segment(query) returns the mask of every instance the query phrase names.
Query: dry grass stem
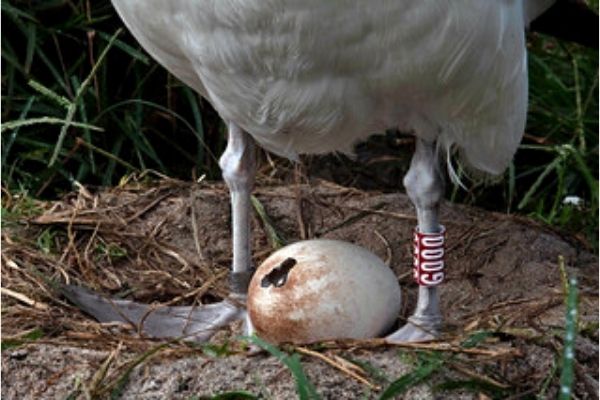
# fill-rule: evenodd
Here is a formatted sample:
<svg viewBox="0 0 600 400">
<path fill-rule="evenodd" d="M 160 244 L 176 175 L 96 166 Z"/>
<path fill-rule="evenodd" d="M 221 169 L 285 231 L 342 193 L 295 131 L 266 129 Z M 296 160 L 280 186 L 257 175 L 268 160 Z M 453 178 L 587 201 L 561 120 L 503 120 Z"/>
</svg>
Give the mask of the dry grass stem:
<svg viewBox="0 0 600 400">
<path fill-rule="evenodd" d="M 15 299 L 36 309 L 40 310 L 45 311 L 49 309 L 48 305 L 41 302 L 36 301 L 23 294 L 17 292 L 3 287 L 0 288 L 0 293 L 7 296 L 11 297 Z"/>
<path fill-rule="evenodd" d="M 307 348 L 298 346 L 294 348 L 299 352 L 319 359 L 348 375 L 359 382 L 367 386 L 371 389 L 375 391 L 381 390 L 381 387 L 370 382 L 363 376 L 356 372 L 352 370 L 345 364 L 343 364 L 321 353 L 311 350 Z"/>
</svg>

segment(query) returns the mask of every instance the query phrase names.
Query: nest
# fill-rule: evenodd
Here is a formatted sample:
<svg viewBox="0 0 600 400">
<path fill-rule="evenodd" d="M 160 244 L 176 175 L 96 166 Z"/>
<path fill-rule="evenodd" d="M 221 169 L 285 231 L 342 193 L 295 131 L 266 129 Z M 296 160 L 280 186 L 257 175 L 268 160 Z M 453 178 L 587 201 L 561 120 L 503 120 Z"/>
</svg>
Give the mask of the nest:
<svg viewBox="0 0 600 400">
<path fill-rule="evenodd" d="M 2 232 L 2 344 L 11 347 L 33 342 L 37 345 L 72 346 L 108 352 L 102 375 L 89 380 L 87 391 L 102 396 L 115 389 L 116 381 L 156 352 L 169 359 L 205 354 L 216 349 L 176 340 L 164 343 L 144 337 L 136 328 L 122 324 L 98 323 L 82 313 L 62 297 L 57 283 L 76 283 L 108 295 L 161 305 L 207 304 L 228 296 L 227 274 L 230 266 L 230 220 L 227 188 L 221 184 L 186 183 L 170 179 L 152 181 L 143 175 L 116 188 L 94 191 L 82 187 L 58 201 L 42 202 L 7 193 L 3 198 L 3 209 L 8 211 Z M 533 393 L 558 378 L 548 375 L 548 368 L 562 347 L 560 338 L 551 332 L 564 323 L 564 294 L 556 261 L 559 254 L 566 260 L 567 272 L 581 274 L 581 320 L 589 338 L 597 338 L 597 277 L 579 273 L 596 267 L 597 258 L 566 243 L 550 229 L 527 220 L 455 206 L 443 206 L 442 217 L 451 233 L 447 247 L 449 279 L 441 296 L 448 329 L 441 342 L 401 346 L 405 349 L 459 354 L 465 357 L 452 360 L 452 371 L 504 390 L 512 387 Z M 411 314 L 417 292 L 410 282 L 410 239 L 415 221 L 408 198 L 402 195 L 370 193 L 322 182 L 316 185 L 299 185 L 284 187 L 258 185 L 253 222 L 253 255 L 256 266 L 284 241 L 324 237 L 347 240 L 365 246 L 386 260 L 399 276 L 404 298 L 401 319 Z M 348 351 L 384 352 L 386 347 L 381 341 L 342 341 L 289 349 L 342 371 L 348 379 L 378 389 L 366 370 L 344 363 L 338 356 Z M 228 354 L 246 354 L 245 344 L 235 341 L 237 326 L 213 337 L 212 346 L 228 343 Z M 580 374 L 597 374 L 597 363 L 580 361 Z M 545 349 L 544 360 L 532 365 L 532 347 Z M 463 345 L 481 331 L 493 332 L 469 348 Z M 583 393 L 589 392 L 584 381 Z"/>
</svg>

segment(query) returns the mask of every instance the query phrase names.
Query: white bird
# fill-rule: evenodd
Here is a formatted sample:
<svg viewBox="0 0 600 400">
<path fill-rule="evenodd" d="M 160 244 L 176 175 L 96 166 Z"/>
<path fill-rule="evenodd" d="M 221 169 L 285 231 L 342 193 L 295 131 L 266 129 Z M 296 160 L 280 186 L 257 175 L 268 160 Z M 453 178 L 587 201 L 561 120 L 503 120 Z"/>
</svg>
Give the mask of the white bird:
<svg viewBox="0 0 600 400">
<path fill-rule="evenodd" d="M 415 273 L 419 287 L 417 307 L 405 326 L 387 337 L 392 342 L 431 340 L 439 335 L 442 321 L 437 287 L 443 280 L 443 227 L 439 224 L 438 209 L 444 191 L 440 158 L 456 149 L 468 167 L 490 174 L 502 174 L 515 153 L 525 127 L 528 94 L 525 31 L 527 24 L 552 4 L 552 0 L 190 0 L 112 0 L 115 7 L 132 34 L 159 63 L 209 101 L 228 125 L 228 144 L 219 162 L 231 194 L 233 227 L 232 298 L 244 301 L 251 272 L 250 197 L 255 175 L 254 143 L 276 154 L 293 159 L 304 153 L 351 152 L 355 143 L 390 127 L 412 132 L 416 138 L 416 149 L 404 185 L 417 210 Z M 190 311 L 189 307 L 161 309 L 146 316 L 144 328 L 149 335 L 161 337 L 191 334 L 196 340 L 204 340 L 218 327 L 238 318 L 246 318 L 246 311 L 230 299 Z M 149 306 L 125 301 L 106 301 L 81 289 L 69 287 L 70 297 L 99 320 L 141 320 Z"/>
</svg>

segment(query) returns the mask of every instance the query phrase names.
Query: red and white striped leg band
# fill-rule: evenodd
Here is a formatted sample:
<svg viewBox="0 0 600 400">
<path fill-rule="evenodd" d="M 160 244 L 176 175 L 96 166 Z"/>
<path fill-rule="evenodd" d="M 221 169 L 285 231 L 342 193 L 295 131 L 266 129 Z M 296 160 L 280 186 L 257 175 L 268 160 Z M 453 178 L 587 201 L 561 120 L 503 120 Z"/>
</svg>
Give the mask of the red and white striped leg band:
<svg viewBox="0 0 600 400">
<path fill-rule="evenodd" d="M 420 285 L 429 287 L 436 286 L 443 282 L 445 276 L 444 269 L 444 252 L 445 228 L 442 225 L 440 232 L 434 233 L 421 233 L 417 227 L 414 232 L 414 269 L 413 267 L 415 281 Z"/>
</svg>

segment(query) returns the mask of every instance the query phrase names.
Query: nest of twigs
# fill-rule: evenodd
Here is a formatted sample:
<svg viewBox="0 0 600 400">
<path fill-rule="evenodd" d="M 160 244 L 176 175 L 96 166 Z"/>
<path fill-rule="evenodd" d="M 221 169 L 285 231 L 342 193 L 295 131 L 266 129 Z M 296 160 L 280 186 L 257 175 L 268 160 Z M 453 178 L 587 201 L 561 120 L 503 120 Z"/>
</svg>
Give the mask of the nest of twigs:
<svg viewBox="0 0 600 400">
<path fill-rule="evenodd" d="M 174 304 L 215 301 L 227 295 L 228 291 L 225 278 L 229 265 L 228 257 L 206 257 L 199 242 L 194 208 L 193 193 L 189 185 L 173 180 L 164 180 L 158 184 L 150 186 L 138 183 L 93 194 L 83 187 L 59 201 L 30 203 L 32 216 L 26 216 L 5 227 L 2 236 L 2 255 L 4 267 L 2 271 L 3 293 L 8 296 L 3 311 L 3 334 L 10 336 L 21 336 L 30 329 L 40 328 L 52 337 L 64 335 L 74 338 L 81 334 L 88 341 L 94 333 L 98 335 L 93 342 L 102 345 L 103 330 L 112 341 L 123 338 L 115 338 L 111 330 L 91 321 L 62 299 L 55 283 L 59 282 L 80 284 L 102 293 L 112 294 L 119 297 L 131 297 L 141 302 Z M 175 246 L 172 232 L 173 226 L 183 228 L 175 240 L 191 229 L 188 240 Z M 9 208 L 22 207 L 18 202 L 32 200 L 5 196 L 5 206 Z M 223 196 L 223 187 L 203 188 Z"/>
<path fill-rule="evenodd" d="M 5 193 L 2 206 L 7 212 L 2 233 L 2 343 L 12 347 L 28 343 L 77 346 L 111 352 L 104 374 L 88 382 L 98 394 L 106 395 L 120 375 L 142 362 L 131 354 L 157 352 L 157 341 L 144 337 L 132 326 L 97 322 L 80 312 L 63 297 L 56 283 L 77 283 L 102 293 L 160 305 L 204 304 L 218 301 L 228 295 L 227 274 L 230 264 L 230 221 L 227 188 L 221 184 L 188 183 L 167 179 L 151 182 L 145 175 L 112 189 L 94 191 L 82 187 L 59 201 L 43 202 Z M 563 344 L 559 332 L 564 323 L 564 294 L 560 273 L 580 275 L 580 327 L 588 339 L 597 340 L 597 278 L 584 272 L 596 269 L 597 259 L 573 242 L 566 241 L 550 229 L 527 220 L 455 206 L 443 206 L 442 216 L 450 232 L 447 248 L 449 278 L 442 295 L 446 324 L 446 333 L 440 342 L 401 346 L 405 349 L 464 355 L 447 362 L 453 372 L 498 389 L 500 393 L 540 393 L 551 393 L 558 380 L 556 369 L 549 375 L 549 366 L 556 365 Z M 415 220 L 408 199 L 402 195 L 367 193 L 322 182 L 314 186 L 264 187 L 256 191 L 253 237 L 254 262 L 258 265 L 281 242 L 316 237 L 331 237 L 359 243 L 380 255 L 396 272 L 404 290 L 401 320 L 411 313 L 417 294 L 410 277 L 410 239 Z M 327 364 L 354 382 L 376 391 L 383 388 L 369 377 L 368 371 L 344 363 L 338 356 L 348 351 L 384 351 L 388 347 L 378 340 L 359 342 L 337 342 L 290 349 Z M 161 355 L 171 358 L 206 354 L 206 348 L 176 340 L 160 346 Z M 579 375 L 597 375 L 597 361 L 579 361 Z M 236 327 L 214 338 L 213 343 L 232 342 Z M 230 345 L 228 352 L 246 354 L 244 344 Z M 593 382 L 583 379 L 579 393 L 589 393 Z M 566 267 L 561 270 L 557 260 L 560 254 Z M 118 354 L 123 354 L 121 362 L 114 361 Z M 475 337 L 474 345 L 463 345 Z"/>
</svg>

